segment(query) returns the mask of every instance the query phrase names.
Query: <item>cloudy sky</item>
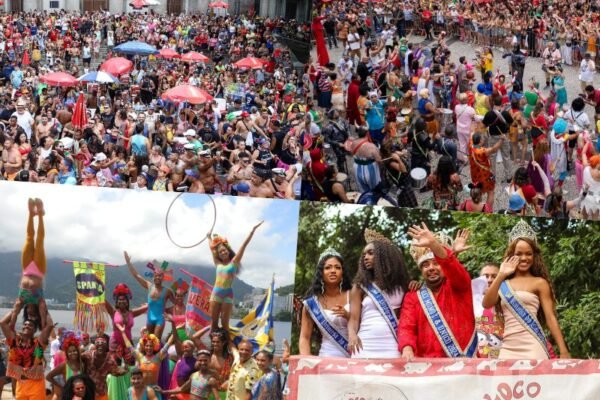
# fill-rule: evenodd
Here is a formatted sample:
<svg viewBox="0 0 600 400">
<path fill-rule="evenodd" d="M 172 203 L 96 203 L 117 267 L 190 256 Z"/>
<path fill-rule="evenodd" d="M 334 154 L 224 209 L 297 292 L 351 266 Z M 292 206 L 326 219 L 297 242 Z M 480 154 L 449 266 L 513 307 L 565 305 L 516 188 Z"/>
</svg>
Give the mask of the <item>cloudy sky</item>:
<svg viewBox="0 0 600 400">
<path fill-rule="evenodd" d="M 213 265 L 207 242 L 190 249 L 177 248 L 168 238 L 165 227 L 167 211 L 176 194 L 116 189 L 103 189 L 40 184 L 31 184 L 0 182 L 0 252 L 21 251 L 24 240 L 28 209 L 27 198 L 38 197 L 44 201 L 46 212 L 46 253 L 49 258 L 102 261 L 120 265 L 124 264 L 123 249 L 128 251 L 134 263 L 141 259 L 165 260 L 190 266 L 199 265 Z M 292 201 L 240 198 L 225 196 L 213 196 L 217 211 L 214 232 L 226 236 L 235 251 L 239 248 L 254 225 L 262 220 L 266 221 L 256 232 L 244 255 L 240 279 L 254 286 L 267 287 L 272 273 L 276 273 L 276 287 L 293 283 L 296 252 L 299 203 Z M 180 245 L 187 246 L 196 243 L 206 235 L 216 217 L 209 196 L 186 194 L 173 203 L 168 220 L 169 230 L 174 241 Z"/>
</svg>

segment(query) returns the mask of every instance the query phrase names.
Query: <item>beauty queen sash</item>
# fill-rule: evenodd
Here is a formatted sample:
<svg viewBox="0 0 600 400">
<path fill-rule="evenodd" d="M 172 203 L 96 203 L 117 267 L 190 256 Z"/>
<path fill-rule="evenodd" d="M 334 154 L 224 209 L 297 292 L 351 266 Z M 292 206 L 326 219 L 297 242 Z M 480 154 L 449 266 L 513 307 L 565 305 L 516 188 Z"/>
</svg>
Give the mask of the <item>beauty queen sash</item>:
<svg viewBox="0 0 600 400">
<path fill-rule="evenodd" d="M 397 318 L 389 304 L 389 302 L 387 298 L 379 288 L 375 284 L 371 283 L 368 287 L 361 285 L 362 290 L 370 297 L 388 325 L 394 337 L 397 342 L 397 336 L 398 322 Z"/>
<path fill-rule="evenodd" d="M 318 325 L 320 330 L 330 338 L 347 357 L 351 357 L 348 351 L 348 341 L 327 319 L 324 314 L 320 304 L 315 296 L 311 296 L 303 302 L 314 322 Z"/>
<path fill-rule="evenodd" d="M 454 336 L 453 332 L 447 324 L 429 288 L 423 286 L 418 292 L 418 297 L 422 307 L 433 330 L 448 357 L 455 358 L 465 357 L 470 358 L 474 357 L 477 349 L 477 340 L 476 331 L 473 326 L 473 334 L 470 340 L 467 348 L 463 350 Z"/>
<path fill-rule="evenodd" d="M 500 286 L 499 293 L 502 299 L 509 307 L 509 309 L 512 313 L 523 326 L 537 339 L 549 358 L 550 358 L 547 346 L 547 340 L 543 331 L 536 317 L 530 313 L 517 297 L 507 281 L 503 281 Z"/>
</svg>

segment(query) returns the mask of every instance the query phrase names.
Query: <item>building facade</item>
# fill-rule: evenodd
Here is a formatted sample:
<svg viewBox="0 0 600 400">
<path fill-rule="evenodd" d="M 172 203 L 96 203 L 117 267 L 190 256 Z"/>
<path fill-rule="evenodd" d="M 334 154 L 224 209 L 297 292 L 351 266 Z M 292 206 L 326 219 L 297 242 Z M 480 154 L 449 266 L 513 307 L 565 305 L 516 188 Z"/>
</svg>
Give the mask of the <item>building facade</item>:
<svg viewBox="0 0 600 400">
<path fill-rule="evenodd" d="M 136 11 L 130 6 L 131 0 L 4 0 L 4 12 L 29 11 L 37 10 L 56 11 L 64 10 L 69 11 L 90 11 L 107 10 L 112 14 L 120 14 L 132 12 L 144 12 L 148 10 Z M 310 0 L 228 0 L 229 6 L 229 13 L 237 15 L 241 14 L 256 13 L 264 17 L 271 16 L 281 16 L 287 19 L 294 19 L 307 22 L 310 17 Z M 175 14 L 201 12 L 205 12 L 209 9 L 208 5 L 213 0 L 159 0 L 160 4 L 150 8 L 160 14 Z M 217 14 L 224 10 L 216 10 Z"/>
</svg>

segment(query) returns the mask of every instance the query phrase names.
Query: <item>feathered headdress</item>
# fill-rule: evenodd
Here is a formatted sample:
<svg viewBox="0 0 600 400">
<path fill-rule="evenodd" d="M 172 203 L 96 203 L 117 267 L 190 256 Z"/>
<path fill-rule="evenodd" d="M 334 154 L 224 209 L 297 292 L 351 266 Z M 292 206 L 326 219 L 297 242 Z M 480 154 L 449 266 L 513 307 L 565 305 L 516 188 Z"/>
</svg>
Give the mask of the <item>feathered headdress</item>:
<svg viewBox="0 0 600 400">
<path fill-rule="evenodd" d="M 160 342 L 158 338 L 153 334 L 144 334 L 144 335 L 141 339 L 142 350 L 148 342 L 152 343 L 153 351 L 158 352 L 160 348 Z"/>
<path fill-rule="evenodd" d="M 417 247 L 412 242 L 409 251 L 418 266 L 419 266 L 425 261 L 433 259 L 434 255 L 432 251 L 427 247 Z M 434 235 L 439 242 L 445 247 L 451 249 L 453 246 L 453 239 L 447 235 L 442 232 L 438 232 L 434 234 Z"/>
<path fill-rule="evenodd" d="M 175 281 L 171 287 L 171 288 L 174 292 L 178 292 L 187 293 L 189 287 L 188 283 L 181 278 L 179 278 L 176 282 Z"/>
<path fill-rule="evenodd" d="M 147 268 L 151 270 L 153 272 L 150 274 L 146 274 L 146 276 L 150 276 L 158 272 L 162 273 L 163 275 L 163 279 L 167 281 L 173 281 L 172 272 L 174 272 L 170 269 L 168 269 L 169 264 L 167 261 L 163 261 L 158 267 L 158 261 L 156 260 L 152 260 L 154 261 L 147 264 Z"/>
<path fill-rule="evenodd" d="M 59 340 L 61 350 L 65 351 L 65 353 L 70 346 L 75 346 L 78 350 L 81 343 L 80 339 L 76 333 L 72 331 L 65 331 L 61 336 Z"/>
<path fill-rule="evenodd" d="M 130 301 L 132 298 L 132 293 L 128 286 L 127 285 L 123 283 L 119 283 L 115 288 L 113 291 L 113 300 L 116 301 L 119 296 L 126 296 Z"/>
<path fill-rule="evenodd" d="M 533 229 L 525 220 L 521 219 L 512 229 L 509 235 L 509 243 L 511 243 L 518 239 L 523 238 L 527 238 L 537 243 L 537 237 L 536 233 Z"/>
</svg>

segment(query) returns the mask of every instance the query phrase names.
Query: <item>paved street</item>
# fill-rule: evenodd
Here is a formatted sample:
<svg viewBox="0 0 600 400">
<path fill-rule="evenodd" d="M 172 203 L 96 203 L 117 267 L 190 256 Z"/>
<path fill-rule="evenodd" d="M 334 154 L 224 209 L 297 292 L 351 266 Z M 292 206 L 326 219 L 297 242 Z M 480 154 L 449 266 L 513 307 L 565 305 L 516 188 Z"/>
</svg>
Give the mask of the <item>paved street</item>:
<svg viewBox="0 0 600 400">
<path fill-rule="evenodd" d="M 540 87 L 544 96 L 548 94 L 550 90 L 543 90 L 545 83 L 545 75 L 541 68 L 542 63 L 540 58 L 528 58 L 525 69 L 524 79 L 525 85 L 533 78 L 540 83 Z M 470 63 L 475 56 L 475 50 L 480 49 L 471 44 L 452 39 L 447 42 L 452 53 L 451 60 L 457 62 L 459 57 L 465 55 Z M 565 65 L 565 84 L 570 101 L 581 92 L 578 77 L 578 64 L 570 67 Z M 496 185 L 494 212 L 506 208 L 509 202 L 505 183 Z M 508 74 L 508 59 L 502 59 L 504 51 L 499 49 L 494 49 L 494 71 L 498 70 L 502 73 Z M 578 196 L 575 183 L 574 169 L 565 182 L 563 189 L 566 193 L 565 198 L 570 199 Z M 337 62 L 341 58 L 343 51 L 341 47 L 328 50 L 331 62 Z M 470 174 L 468 165 L 461 170 L 461 178 L 464 185 L 470 183 Z M 428 44 L 421 36 L 410 36 L 408 42 Z M 418 203 L 422 204 L 423 200 L 431 196 L 431 192 L 423 194 L 417 193 Z M 497 178 L 504 177 L 502 164 L 497 164 Z M 590 105 L 585 107 L 591 121 L 593 121 L 593 109 Z M 596 73 L 595 87 L 599 86 L 600 79 Z M 313 46 L 312 59 L 316 61 L 316 51 Z M 464 191 L 462 198 L 468 198 L 468 192 Z M 351 158 L 348 158 L 348 165 L 351 165 Z M 351 189 L 355 190 L 351 183 Z"/>
</svg>

